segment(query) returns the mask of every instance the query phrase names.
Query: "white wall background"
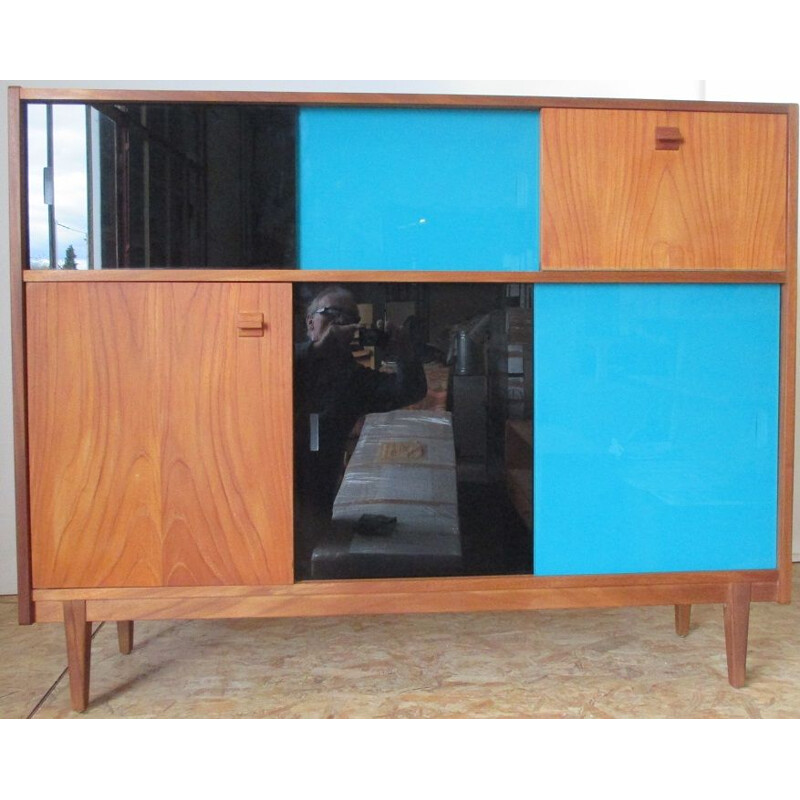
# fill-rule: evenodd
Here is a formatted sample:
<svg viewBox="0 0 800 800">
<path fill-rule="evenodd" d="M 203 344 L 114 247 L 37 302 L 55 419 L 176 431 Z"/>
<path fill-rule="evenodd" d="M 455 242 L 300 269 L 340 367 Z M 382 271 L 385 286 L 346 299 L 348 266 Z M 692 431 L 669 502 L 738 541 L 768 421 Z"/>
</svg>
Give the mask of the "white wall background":
<svg viewBox="0 0 800 800">
<path fill-rule="evenodd" d="M 325 81 L 313 80 L 291 81 L 90 81 L 0 80 L 0 410 L 0 558 L 0 594 L 16 594 L 15 518 L 10 332 L 9 242 L 7 86 L 14 85 L 38 87 L 124 88 L 194 90 L 198 89 L 264 91 L 339 91 L 485 94 L 544 96 L 573 96 L 650 99 L 715 100 L 800 103 L 800 82 L 758 81 L 710 81 L 688 80 L 592 81 L 582 80 L 454 81 L 420 80 L 398 81 Z M 800 536 L 795 532 L 794 547 L 796 559 L 800 559 Z M 795 494 L 795 519 L 800 508 L 797 488 Z"/>
</svg>

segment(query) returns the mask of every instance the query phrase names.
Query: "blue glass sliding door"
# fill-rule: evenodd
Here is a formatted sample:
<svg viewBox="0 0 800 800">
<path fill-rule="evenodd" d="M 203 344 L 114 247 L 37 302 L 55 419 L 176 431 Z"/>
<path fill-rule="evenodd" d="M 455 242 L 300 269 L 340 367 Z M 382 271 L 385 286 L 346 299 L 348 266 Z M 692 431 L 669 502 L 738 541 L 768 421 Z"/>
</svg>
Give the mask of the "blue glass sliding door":
<svg viewBox="0 0 800 800">
<path fill-rule="evenodd" d="M 548 575 L 772 568 L 776 566 L 779 329 L 780 287 L 767 285 L 537 285 L 534 292 L 534 573 Z"/>
<path fill-rule="evenodd" d="M 447 109 L 301 108 L 299 117 L 298 196 L 299 267 L 307 269 L 452 270 L 518 271 L 539 269 L 539 117 L 536 111 Z"/>
</svg>

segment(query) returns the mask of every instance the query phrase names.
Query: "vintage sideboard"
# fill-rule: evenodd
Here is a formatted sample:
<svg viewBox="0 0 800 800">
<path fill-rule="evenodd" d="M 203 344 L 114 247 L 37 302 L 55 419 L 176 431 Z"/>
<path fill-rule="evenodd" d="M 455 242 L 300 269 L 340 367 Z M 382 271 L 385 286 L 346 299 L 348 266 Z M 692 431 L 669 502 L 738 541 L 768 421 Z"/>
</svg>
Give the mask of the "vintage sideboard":
<svg viewBox="0 0 800 800">
<path fill-rule="evenodd" d="M 688 632 L 691 604 L 722 604 L 730 684 L 744 685 L 750 603 L 790 601 L 795 368 L 798 107 L 786 105 L 513 97 L 55 90 L 9 89 L 12 320 L 20 623 L 64 622 L 73 708 L 83 711 L 89 700 L 91 624 L 116 620 L 123 653 L 132 651 L 134 620 L 516 610 L 651 605 L 674 606 L 677 632 Z M 299 574 L 295 560 L 293 349 L 298 292 L 304 284 L 501 285 L 524 286 L 530 297 L 530 564 L 515 573 L 313 579 Z M 70 269 L 51 243 L 50 269 L 33 263 L 34 203 L 42 205 L 33 123 L 56 119 L 67 108 L 85 119 L 90 269 Z M 51 212 L 67 191 L 53 177 L 52 152 L 45 160 L 45 204 Z"/>
</svg>

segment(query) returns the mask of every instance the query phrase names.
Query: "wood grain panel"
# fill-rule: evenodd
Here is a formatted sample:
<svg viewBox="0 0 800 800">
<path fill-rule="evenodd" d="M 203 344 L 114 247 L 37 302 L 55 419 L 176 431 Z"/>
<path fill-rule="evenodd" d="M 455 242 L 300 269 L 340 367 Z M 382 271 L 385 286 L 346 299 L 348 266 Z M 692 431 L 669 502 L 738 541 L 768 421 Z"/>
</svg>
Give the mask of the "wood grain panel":
<svg viewBox="0 0 800 800">
<path fill-rule="evenodd" d="M 457 597 L 471 595 L 473 591 L 459 585 L 446 592 L 427 591 L 422 600 L 413 588 L 401 589 L 394 580 L 386 580 L 385 591 L 374 591 L 376 583 L 368 580 L 368 586 L 354 592 L 352 581 L 343 592 L 339 586 L 328 594 L 335 598 L 333 602 L 323 588 L 309 593 L 307 584 L 296 584 L 282 593 L 250 592 L 244 587 L 221 587 L 214 591 L 211 587 L 195 592 L 184 588 L 180 595 L 175 588 L 154 588 L 147 590 L 83 590 L 74 597 L 87 600 L 91 620 L 126 620 L 134 616 L 138 619 L 203 618 L 208 614 L 223 618 L 255 616 L 319 616 L 340 613 L 377 613 L 374 609 L 380 606 L 386 613 L 425 612 L 443 612 L 449 610 L 465 610 L 475 604 L 467 599 L 461 607 L 457 605 Z M 481 610 L 491 611 L 510 610 L 508 599 L 513 596 L 518 608 L 608 607 L 630 605 L 657 605 L 711 603 L 725 602 L 725 588 L 717 580 L 707 584 L 701 576 L 675 584 L 658 584 L 649 591 L 642 585 L 582 587 L 574 583 L 571 592 L 567 587 L 543 586 L 528 592 L 505 584 L 502 579 L 485 579 L 496 582 L 494 590 L 480 592 Z M 35 609 L 37 622 L 57 622 L 63 619 L 64 590 L 36 590 Z M 777 590 L 774 582 L 752 584 L 752 601 L 777 602 Z"/>
<path fill-rule="evenodd" d="M 290 287 L 228 284 L 45 284 L 28 286 L 29 415 L 34 587 L 69 587 L 255 584 L 291 582 L 292 550 Z M 255 339 L 238 339 L 235 325 L 239 309 L 265 312 L 266 336 Z"/>
<path fill-rule="evenodd" d="M 358 615 L 421 613 L 458 613 L 484 611 L 512 611 L 545 609 L 600 608 L 653 605 L 720 603 L 725 601 L 727 589 L 718 585 L 691 584 L 683 586 L 630 587 L 601 591 L 588 588 L 535 590 L 498 590 L 488 593 L 462 591 L 435 593 L 413 593 L 339 594 L 289 597 L 273 596 L 171 600 L 148 599 L 117 601 L 87 600 L 89 618 L 96 620 L 126 619 L 126 614 L 137 619 L 211 619 L 269 617 Z"/>
<path fill-rule="evenodd" d="M 587 269 L 565 271 L 505 272 L 468 273 L 462 272 L 399 271 L 273 270 L 204 269 L 149 269 L 140 268 L 84 271 L 44 270 L 29 270 L 22 273 L 25 283 L 120 282 L 181 282 L 214 283 L 218 282 L 255 283 L 265 282 L 318 283 L 378 282 L 395 283 L 520 283 L 526 284 L 551 283 L 784 283 L 786 274 L 782 271 L 702 270 L 631 270 L 609 270 Z"/>
<path fill-rule="evenodd" d="M 788 190 L 787 213 L 788 220 L 787 263 L 791 268 L 787 270 L 787 282 L 781 292 L 781 381 L 779 431 L 779 491 L 778 500 L 779 518 L 778 561 L 780 573 L 778 602 L 790 603 L 792 590 L 792 573 L 794 478 L 796 410 L 797 316 L 797 273 L 798 187 L 798 106 L 790 107 L 788 118 L 789 141 L 788 146 Z"/>
<path fill-rule="evenodd" d="M 751 597 L 751 586 L 746 583 L 733 583 L 729 588 L 728 596 L 724 608 L 724 620 L 728 674 L 730 684 L 735 688 L 740 688 L 745 685 L 746 677 L 746 663 Z"/>
<path fill-rule="evenodd" d="M 310 597 L 336 595 L 354 595 L 477 592 L 488 595 L 497 590 L 510 591 L 534 590 L 538 591 L 586 588 L 600 593 L 634 587 L 706 585 L 719 585 L 725 588 L 732 582 L 746 582 L 758 586 L 771 586 L 773 594 L 778 580 L 778 570 L 736 570 L 728 571 L 562 576 L 544 577 L 530 574 L 522 575 L 458 576 L 435 578 L 346 579 L 303 581 L 289 585 L 257 586 L 216 586 L 141 588 L 121 587 L 82 589 L 36 589 L 33 596 L 37 605 L 46 601 L 64 601 L 73 599 L 98 600 L 134 600 L 150 598 L 169 599 L 270 596 L 294 597 Z"/>
<path fill-rule="evenodd" d="M 164 431 L 163 452 L 163 564 L 165 585 L 203 585 L 288 583 L 292 581 L 291 357 L 291 287 L 284 285 L 269 287 L 259 284 L 174 284 L 162 295 L 160 361 L 170 365 L 163 386 Z M 238 337 L 238 313 L 264 311 L 265 337 Z"/>
<path fill-rule="evenodd" d="M 152 359 L 154 348 L 153 287 L 146 285 L 85 286 L 79 285 L 42 285 L 27 288 L 31 517 L 34 586 L 160 585 L 158 423 L 152 398 L 160 374 Z"/>
<path fill-rule="evenodd" d="M 751 584 L 753 601 L 775 602 L 777 598 L 777 570 L 556 577 L 508 576 L 320 581 L 307 581 L 291 585 L 253 586 L 57 589 L 38 589 L 34 591 L 36 622 L 60 621 L 65 600 L 87 600 L 91 619 L 202 618 L 209 615 L 219 617 L 276 616 L 315 616 L 339 613 L 377 613 L 436 612 L 464 610 L 510 610 L 514 608 L 603 607 L 629 605 L 716 603 L 725 602 L 731 582 Z"/>
<path fill-rule="evenodd" d="M 26 262 L 28 224 L 26 215 L 22 213 L 22 193 L 24 166 L 28 158 L 25 138 L 22 134 L 25 116 L 19 97 L 19 90 L 10 86 L 8 93 L 8 122 L 9 246 L 12 374 L 13 384 L 14 458 L 18 616 L 20 624 L 31 624 L 35 618 L 32 597 L 32 575 L 29 524 L 27 438 L 26 384 L 23 267 Z"/>
<path fill-rule="evenodd" d="M 601 108 L 703 110 L 712 109 L 753 113 L 784 113 L 787 105 L 719 101 L 715 102 L 685 100 L 601 98 L 548 97 L 497 95 L 412 94 L 388 93 L 277 92 L 214 90 L 187 91 L 183 90 L 142 90 L 20 87 L 21 99 L 28 101 L 109 102 L 137 103 L 160 102 L 182 103 L 279 104 L 353 106 L 452 107 L 503 108 L 537 108 L 552 107 L 575 108 Z"/>
<path fill-rule="evenodd" d="M 542 113 L 542 269 L 704 269 L 781 270 L 787 265 L 786 193 L 787 189 L 787 123 L 785 115 L 579 109 L 545 109 Z M 678 127 L 684 141 L 678 150 L 656 150 L 655 133 L 657 127 Z"/>
<path fill-rule="evenodd" d="M 64 603 L 63 615 L 64 615 L 71 702 L 73 710 L 84 711 L 88 704 L 90 684 L 91 644 L 92 624 L 87 619 L 87 610 L 86 603 L 82 601 L 69 601 Z"/>
</svg>

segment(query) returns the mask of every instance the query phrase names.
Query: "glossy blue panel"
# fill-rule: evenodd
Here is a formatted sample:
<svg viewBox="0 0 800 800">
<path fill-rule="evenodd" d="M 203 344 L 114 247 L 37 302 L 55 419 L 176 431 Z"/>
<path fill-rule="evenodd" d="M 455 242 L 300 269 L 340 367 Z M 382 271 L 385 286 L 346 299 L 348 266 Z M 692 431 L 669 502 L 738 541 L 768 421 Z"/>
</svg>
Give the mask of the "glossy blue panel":
<svg viewBox="0 0 800 800">
<path fill-rule="evenodd" d="M 544 575 L 770 568 L 776 567 L 779 322 L 780 287 L 760 285 L 536 285 L 534 295 L 534 573 Z"/>
<path fill-rule="evenodd" d="M 538 269 L 539 194 L 539 126 L 538 111 L 303 108 L 299 120 L 298 215 L 299 267 L 309 269 L 533 270 Z"/>
</svg>

